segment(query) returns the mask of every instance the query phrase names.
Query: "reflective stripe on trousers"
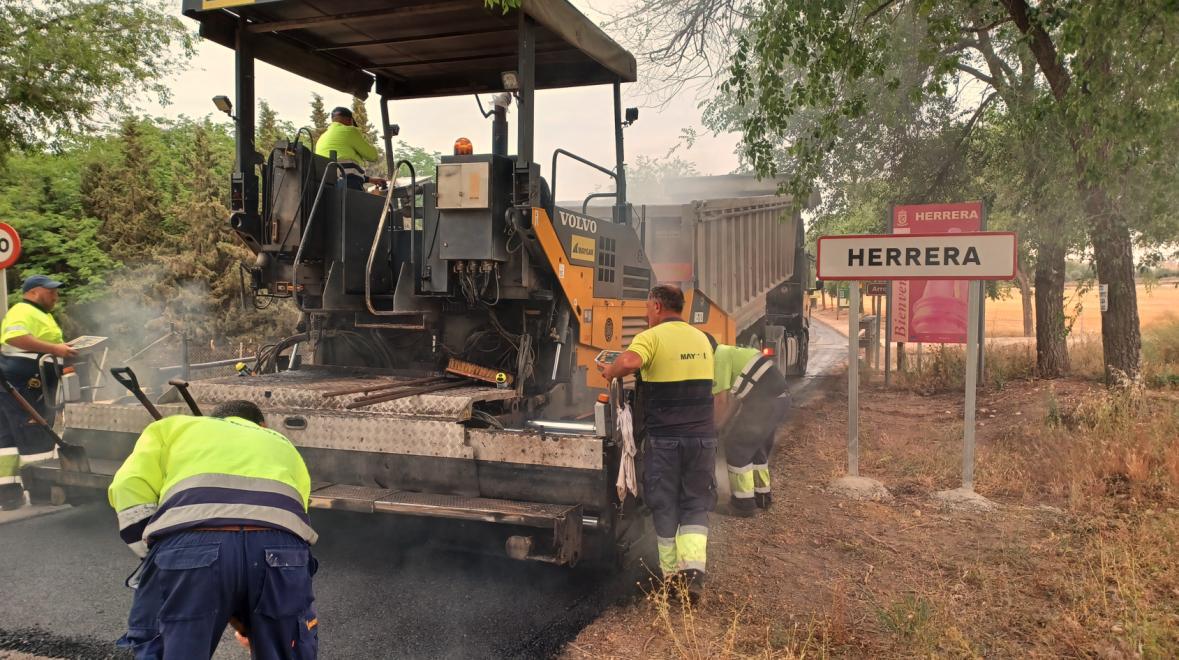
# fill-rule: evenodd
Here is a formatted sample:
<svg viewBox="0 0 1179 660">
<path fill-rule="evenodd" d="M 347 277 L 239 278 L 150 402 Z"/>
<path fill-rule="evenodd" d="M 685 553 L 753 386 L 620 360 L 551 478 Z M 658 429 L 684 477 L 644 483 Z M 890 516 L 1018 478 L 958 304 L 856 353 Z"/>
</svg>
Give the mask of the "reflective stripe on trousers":
<svg viewBox="0 0 1179 660">
<path fill-rule="evenodd" d="M 704 572 L 706 567 L 708 529 L 707 525 L 680 525 L 675 540 L 679 571 L 691 569 Z"/>
<path fill-rule="evenodd" d="M 0 485 L 11 484 L 20 484 L 21 482 L 19 474 L 20 464 L 19 450 L 15 447 L 0 447 Z"/>
<path fill-rule="evenodd" d="M 754 489 L 756 493 L 771 493 L 770 471 L 768 464 L 753 465 L 753 473 Z"/>
<path fill-rule="evenodd" d="M 751 463 L 742 467 L 736 467 L 732 465 L 727 466 L 731 494 L 733 498 L 742 499 L 753 499 L 755 490 L 755 480 L 754 467 Z"/>
<path fill-rule="evenodd" d="M 690 568 L 703 571 L 706 555 L 708 515 L 716 506 L 715 464 L 716 460 L 716 438 L 710 438 L 649 436 L 644 448 L 644 500 L 651 511 L 656 535 L 660 542 L 660 566 L 665 577 L 675 571 Z"/>
<path fill-rule="evenodd" d="M 659 566 L 662 575 L 667 576 L 675 573 L 678 569 L 679 564 L 675 537 L 668 538 L 662 537 L 657 537 L 657 541 Z"/>
</svg>

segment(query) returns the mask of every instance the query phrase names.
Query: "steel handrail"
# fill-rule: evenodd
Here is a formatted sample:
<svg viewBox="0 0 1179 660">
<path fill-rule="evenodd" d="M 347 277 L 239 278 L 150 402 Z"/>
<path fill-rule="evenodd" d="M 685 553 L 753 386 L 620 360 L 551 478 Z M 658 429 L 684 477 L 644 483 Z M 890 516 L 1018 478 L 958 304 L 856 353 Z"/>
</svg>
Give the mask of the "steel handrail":
<svg viewBox="0 0 1179 660">
<path fill-rule="evenodd" d="M 370 313 L 375 316 L 389 316 L 398 314 L 395 310 L 378 311 L 372 303 L 371 284 L 372 270 L 376 255 L 396 188 L 395 184 L 390 185 L 375 233 L 371 244 L 365 272 L 365 304 Z M 416 177 L 416 172 L 411 162 L 405 159 L 396 163 L 395 168 L 391 175 L 395 183 L 397 174 L 403 165 L 409 168 L 411 181 L 409 189 L 411 213 L 410 248 L 410 259 L 411 267 L 416 265 L 414 238 L 416 233 L 416 198 L 417 194 Z"/>
<path fill-rule="evenodd" d="M 617 181 L 618 178 L 615 172 L 578 155 L 563 149 L 558 148 L 554 151 L 551 166 L 552 181 L 551 188 L 551 195 L 554 205 L 557 199 L 557 164 L 558 156 L 562 154 L 566 156 L 593 168 L 609 176 Z"/>
<path fill-rule="evenodd" d="M 299 269 L 307 238 L 310 232 L 326 183 L 329 172 L 335 167 L 339 176 L 347 176 L 338 161 L 329 161 L 322 178 L 315 198 L 307 219 L 307 224 L 303 229 L 299 244 L 292 267 L 292 288 L 297 292 L 299 280 Z"/>
</svg>

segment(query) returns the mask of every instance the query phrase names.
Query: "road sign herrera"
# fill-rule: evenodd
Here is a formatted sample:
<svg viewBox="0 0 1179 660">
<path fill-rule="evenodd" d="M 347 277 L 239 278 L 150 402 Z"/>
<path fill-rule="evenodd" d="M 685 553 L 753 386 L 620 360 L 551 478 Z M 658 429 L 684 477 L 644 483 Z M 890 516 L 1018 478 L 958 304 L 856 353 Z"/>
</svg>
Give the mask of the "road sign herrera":
<svg viewBox="0 0 1179 660">
<path fill-rule="evenodd" d="M 1016 235 L 1009 232 L 974 232 L 970 233 L 825 236 L 818 240 L 818 278 L 822 280 L 887 280 L 910 279 L 982 280 L 1008 280 L 1014 278 L 1016 265 Z"/>
</svg>

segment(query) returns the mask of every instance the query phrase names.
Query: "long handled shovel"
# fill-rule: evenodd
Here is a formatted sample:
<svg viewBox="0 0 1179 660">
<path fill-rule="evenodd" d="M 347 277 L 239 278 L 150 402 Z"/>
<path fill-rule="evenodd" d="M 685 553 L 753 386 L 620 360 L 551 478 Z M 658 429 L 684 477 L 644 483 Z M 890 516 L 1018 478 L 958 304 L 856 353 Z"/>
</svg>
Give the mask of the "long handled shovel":
<svg viewBox="0 0 1179 660">
<path fill-rule="evenodd" d="M 53 429 L 50 425 L 38 412 L 16 389 L 6 378 L 0 378 L 0 382 L 5 390 L 31 418 L 51 436 L 58 448 L 61 466 L 65 470 L 76 472 L 91 472 L 89 461 L 84 447 L 65 442 Z"/>
<path fill-rule="evenodd" d="M 158 409 L 148 398 L 140 387 L 136 376 L 130 367 L 116 367 L 110 369 L 110 373 L 115 380 L 124 386 L 145 408 L 154 420 L 160 420 L 163 416 Z"/>
</svg>

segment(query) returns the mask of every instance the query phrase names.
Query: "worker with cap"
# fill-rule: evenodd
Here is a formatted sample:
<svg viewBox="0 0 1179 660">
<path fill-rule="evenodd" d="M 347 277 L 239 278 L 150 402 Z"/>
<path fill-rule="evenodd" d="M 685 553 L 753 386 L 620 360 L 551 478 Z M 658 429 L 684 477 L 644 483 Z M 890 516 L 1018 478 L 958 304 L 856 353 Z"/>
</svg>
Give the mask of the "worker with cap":
<svg viewBox="0 0 1179 660">
<path fill-rule="evenodd" d="M 254 403 L 239 400 L 222 403 L 207 417 L 180 415 L 168 416 L 147 426 L 109 486 L 108 499 L 117 513 L 121 537 L 143 561 L 126 583 L 135 590 L 126 633 L 118 644 L 130 648 L 138 659 L 211 658 L 228 623 L 248 640 L 253 659 L 315 658 L 318 646 L 318 626 L 311 580 L 318 566 L 309 548 L 318 538 L 308 519 L 310 477 L 301 455 L 285 436 L 266 427 L 264 415 Z"/>
<path fill-rule="evenodd" d="M 608 381 L 638 372 L 637 405 L 647 437 L 643 451 L 643 497 L 652 514 L 657 540 L 660 573 L 672 586 L 684 588 L 693 602 L 699 599 L 706 568 L 708 515 L 716 505 L 715 467 L 717 439 L 714 425 L 712 388 L 714 372 L 712 350 L 706 335 L 681 319 L 685 300 L 681 289 L 671 285 L 659 285 L 650 290 L 646 305 L 649 328 L 636 335 L 628 347 L 610 365 L 598 364 L 599 370 Z"/>
<path fill-rule="evenodd" d="M 361 190 L 365 182 L 380 186 L 386 183 L 382 178 L 366 176 L 361 162 L 377 161 L 378 155 L 376 148 L 371 145 L 363 132 L 354 124 L 352 111 L 345 107 L 335 107 L 331 113 L 331 123 L 315 143 L 315 154 L 330 159 L 333 152 L 344 171 L 341 181 L 345 187 Z"/>
<path fill-rule="evenodd" d="M 745 517 L 754 516 L 758 508 L 767 510 L 772 502 L 769 463 L 777 429 L 785 418 L 790 407 L 790 399 L 784 376 L 774 364 L 772 357 L 755 348 L 719 345 L 710 334 L 708 338 L 714 349 L 715 369 L 713 389 L 716 423 L 724 444 L 731 496 L 731 509 L 734 514 Z"/>
<path fill-rule="evenodd" d="M 76 357 L 77 351 L 63 340 L 63 333 L 51 313 L 58 301 L 62 283 L 44 275 L 34 275 L 25 279 L 22 285 L 22 298 L 7 311 L 0 326 L 0 374 L 52 425 L 55 413 L 53 406 L 60 364 L 49 364 L 43 359 L 46 355 L 61 360 Z M 53 437 L 35 423 L 14 398 L 5 392 L 0 393 L 0 509 L 20 508 L 24 501 L 23 488 L 19 474 L 20 465 L 52 457 Z"/>
</svg>

